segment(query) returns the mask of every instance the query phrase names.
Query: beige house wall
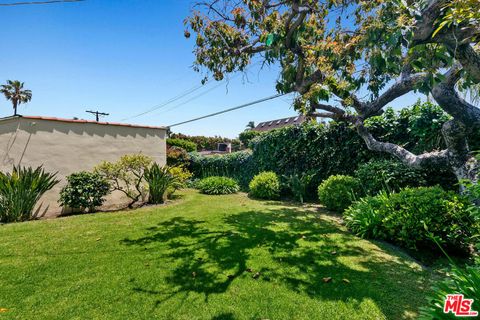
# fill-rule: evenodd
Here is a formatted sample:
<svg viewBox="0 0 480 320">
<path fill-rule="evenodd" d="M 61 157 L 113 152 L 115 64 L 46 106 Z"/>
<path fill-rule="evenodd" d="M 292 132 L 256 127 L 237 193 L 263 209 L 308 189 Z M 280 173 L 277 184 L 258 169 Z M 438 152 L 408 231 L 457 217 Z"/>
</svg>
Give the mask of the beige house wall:
<svg viewBox="0 0 480 320">
<path fill-rule="evenodd" d="M 65 177 L 74 172 L 85 170 L 90 170 L 102 161 L 114 161 L 126 154 L 141 153 L 152 157 L 157 162 L 163 166 L 166 162 L 166 130 L 161 128 L 152 128 L 93 123 L 67 122 L 52 120 L 21 118 L 19 117 L 0 121 L 0 171 L 6 172 L 11 170 L 13 165 L 18 165 L 36 167 L 42 165 L 48 172 L 58 172 L 57 177 L 61 182 L 43 196 L 39 204 L 40 213 L 46 216 L 55 216 L 62 213 L 62 208 L 58 205 L 59 191 L 65 184 Z M 113 194 L 107 202 L 104 208 L 111 208 L 127 200 L 121 198 L 121 194 Z"/>
</svg>

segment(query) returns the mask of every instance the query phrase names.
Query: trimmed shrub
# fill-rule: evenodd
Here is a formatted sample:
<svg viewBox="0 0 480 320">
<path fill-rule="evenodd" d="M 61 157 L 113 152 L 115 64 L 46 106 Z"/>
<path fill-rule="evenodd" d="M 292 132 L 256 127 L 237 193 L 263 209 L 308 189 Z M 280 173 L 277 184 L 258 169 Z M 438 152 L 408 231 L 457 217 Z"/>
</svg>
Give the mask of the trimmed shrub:
<svg viewBox="0 0 480 320">
<path fill-rule="evenodd" d="M 94 212 L 96 207 L 101 206 L 105 201 L 104 197 L 110 193 L 110 185 L 107 180 L 97 173 L 82 171 L 83 172 L 73 173 L 67 177 L 67 185 L 61 190 L 59 203 L 63 206 L 67 206 L 73 209 L 81 210 L 83 212 Z"/>
<path fill-rule="evenodd" d="M 177 166 L 185 166 L 189 164 L 190 158 L 190 157 L 186 150 L 182 148 L 178 147 L 171 147 L 167 148 L 167 165 L 172 167 Z"/>
<path fill-rule="evenodd" d="M 28 220 L 36 218 L 34 211 L 35 206 L 43 194 L 54 186 L 59 182 L 56 178 L 56 174 L 47 173 L 40 167 L 35 169 L 22 167 L 14 165 L 12 173 L 4 173 L 0 172 L 0 222 L 15 222 Z"/>
<path fill-rule="evenodd" d="M 275 199 L 279 198 L 280 192 L 280 181 L 278 177 L 275 173 L 270 171 L 271 172 L 264 172 L 257 174 L 249 184 L 249 195 L 254 198 L 263 199 Z"/>
<path fill-rule="evenodd" d="M 361 189 L 360 181 L 354 177 L 342 175 L 333 175 L 321 183 L 318 188 L 318 196 L 320 201 L 327 209 L 342 212 L 355 200 L 362 194 Z"/>
<path fill-rule="evenodd" d="M 155 162 L 151 167 L 145 170 L 145 180 L 148 184 L 149 194 L 148 202 L 152 204 L 159 204 L 164 203 L 166 195 L 168 189 L 174 186 L 176 182 L 176 178 L 170 172 L 168 166 L 161 167 Z"/>
<path fill-rule="evenodd" d="M 406 187 L 417 187 L 426 185 L 425 174 L 424 172 L 410 167 L 396 160 L 371 160 L 369 163 L 361 164 L 355 173 L 355 175 L 360 181 L 362 186 L 367 194 L 374 195 L 378 194 L 380 191 L 395 192 Z"/>
<path fill-rule="evenodd" d="M 187 140 L 175 138 L 168 138 L 166 142 L 169 147 L 178 147 L 183 149 L 187 151 L 188 152 L 192 152 L 197 151 L 197 147 L 196 143 Z"/>
<path fill-rule="evenodd" d="M 205 178 L 201 180 L 197 183 L 197 187 L 200 191 L 202 193 L 210 195 L 219 195 L 230 194 L 238 192 L 240 188 L 237 182 L 232 178 L 216 176 Z"/>
<path fill-rule="evenodd" d="M 422 187 L 418 188 L 408 188 L 396 193 L 389 194 L 383 193 L 374 197 L 367 197 L 354 204 L 344 212 L 344 219 L 347 227 L 356 234 L 364 237 L 387 240 L 404 247 L 415 250 L 419 248 L 425 248 L 429 250 L 438 250 L 437 246 L 433 240 L 432 235 L 444 247 L 448 250 L 468 252 L 470 247 L 474 242 L 474 235 L 478 234 L 479 226 L 478 220 L 472 218 L 471 206 L 468 200 L 453 192 L 446 191 L 439 187 Z"/>
</svg>

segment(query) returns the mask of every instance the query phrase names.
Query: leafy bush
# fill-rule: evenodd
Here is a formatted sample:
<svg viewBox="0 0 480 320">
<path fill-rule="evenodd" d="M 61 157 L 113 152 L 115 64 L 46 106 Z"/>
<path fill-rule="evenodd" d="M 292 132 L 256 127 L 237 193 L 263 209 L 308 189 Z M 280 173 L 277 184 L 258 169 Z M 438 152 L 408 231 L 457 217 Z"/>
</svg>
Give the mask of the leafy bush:
<svg viewBox="0 0 480 320">
<path fill-rule="evenodd" d="M 320 201 L 327 209 L 342 212 L 355 200 L 362 194 L 361 189 L 360 181 L 354 177 L 342 175 L 333 175 L 321 183 L 318 188 L 318 196 Z"/>
<path fill-rule="evenodd" d="M 185 168 L 182 166 L 179 166 L 175 167 L 169 167 L 169 172 L 175 179 L 175 181 L 172 186 L 170 186 L 167 190 L 167 197 L 169 198 L 178 190 L 184 188 L 188 186 L 188 181 L 192 178 L 193 174 Z"/>
<path fill-rule="evenodd" d="M 384 203 L 388 202 L 388 194 L 383 191 L 376 196 L 367 196 L 357 201 L 344 212 L 343 215 L 344 220 L 348 228 L 357 235 L 364 238 L 381 239 L 387 239 L 383 225 L 383 216 L 378 212 Z"/>
<path fill-rule="evenodd" d="M 197 187 L 201 193 L 212 195 L 217 195 L 230 194 L 238 192 L 240 188 L 236 181 L 232 178 L 216 176 L 205 178 L 201 180 L 197 183 Z"/>
<path fill-rule="evenodd" d="M 197 153 L 190 153 L 191 160 L 188 168 L 193 173 L 196 178 L 203 178 L 211 176 L 224 176 L 232 178 L 239 182 L 240 186 L 244 189 L 248 189 L 248 184 L 256 172 L 255 166 L 253 165 L 250 151 L 241 151 L 223 155 L 204 156 Z"/>
<path fill-rule="evenodd" d="M 33 211 L 37 203 L 43 194 L 54 186 L 59 182 L 56 178 L 56 174 L 47 173 L 40 167 L 34 169 L 14 166 L 12 173 L 4 173 L 0 172 L 0 222 L 13 222 L 22 221 L 37 218 Z"/>
<path fill-rule="evenodd" d="M 239 135 L 239 139 L 244 147 L 246 148 L 250 148 L 250 142 L 255 138 L 262 135 L 264 133 L 252 130 L 248 130 L 241 132 Z"/>
<path fill-rule="evenodd" d="M 420 309 L 420 315 L 419 319 L 423 320 L 438 319 L 459 319 L 453 313 L 445 314 L 443 309 L 446 296 L 449 294 L 462 294 L 469 299 L 473 299 L 472 310 L 479 311 L 480 313 L 480 266 L 468 266 L 464 269 L 454 266 L 446 279 L 434 285 L 432 292 L 428 300 L 428 306 Z"/>
<path fill-rule="evenodd" d="M 169 169 L 167 166 L 161 167 L 155 162 L 151 167 L 145 170 L 145 179 L 148 185 L 149 195 L 148 202 L 152 204 L 159 204 L 163 203 L 166 195 L 167 190 L 175 185 L 177 178 L 171 174 Z"/>
<path fill-rule="evenodd" d="M 181 166 L 188 165 L 190 160 L 190 157 L 186 150 L 182 148 L 176 147 L 170 147 L 168 148 L 167 149 L 167 165 L 172 166 Z"/>
<path fill-rule="evenodd" d="M 74 173 L 67 177 L 67 185 L 61 190 L 59 203 L 63 206 L 67 206 L 74 209 L 79 209 L 83 211 L 88 210 L 88 212 L 94 212 L 96 207 L 101 206 L 105 200 L 104 198 L 110 191 L 110 185 L 100 174 L 84 171 L 80 172 Z"/>
<path fill-rule="evenodd" d="M 346 210 L 344 214 L 345 223 L 355 234 L 366 237 L 390 241 L 401 246 L 411 249 L 425 248 L 431 250 L 436 250 L 437 246 L 432 240 L 432 234 L 442 246 L 449 250 L 468 252 L 469 248 L 474 242 L 474 236 L 478 233 L 479 227 L 478 220 L 472 219 L 471 207 L 469 201 L 453 192 L 446 191 L 439 187 L 421 187 L 419 188 L 408 188 L 396 193 L 387 194 L 383 193 L 374 197 L 368 197 L 359 201 Z"/>
<path fill-rule="evenodd" d="M 307 189 L 314 175 L 305 173 L 300 174 L 296 173 L 289 176 L 284 176 L 287 185 L 291 191 L 293 195 L 296 200 L 303 204 L 304 200 L 307 195 Z"/>
<path fill-rule="evenodd" d="M 178 147 L 183 149 L 187 151 L 188 152 L 192 152 L 197 151 L 197 147 L 196 143 L 187 140 L 175 138 L 168 138 L 167 141 L 167 145 L 171 147 Z"/>
<path fill-rule="evenodd" d="M 256 175 L 250 183 L 249 186 L 250 192 L 249 190 L 249 195 L 255 198 L 264 199 L 277 199 L 280 194 L 280 182 L 278 177 L 275 173 L 270 171 L 271 172 L 262 172 Z"/>
<path fill-rule="evenodd" d="M 176 167 L 169 167 L 169 173 L 173 176 L 174 176 L 176 180 L 176 185 L 174 186 L 178 189 L 184 188 L 186 185 L 187 181 L 191 178 L 192 178 L 193 174 L 184 167 L 182 166 L 178 166 Z"/>
<path fill-rule="evenodd" d="M 390 192 L 394 192 L 406 187 L 417 187 L 426 185 L 425 174 L 423 171 L 417 170 L 395 160 L 371 160 L 370 162 L 360 165 L 355 174 L 360 181 L 362 186 L 367 194 L 374 195 L 383 190 Z"/>
<path fill-rule="evenodd" d="M 135 203 L 141 200 L 144 201 L 148 193 L 148 189 L 144 180 L 145 171 L 151 166 L 153 159 L 142 154 L 123 155 L 118 161 L 112 162 L 104 161 L 94 169 L 94 172 L 99 174 L 110 183 L 111 190 L 116 190 L 125 194 L 131 201 L 128 205 L 130 208 Z"/>
</svg>

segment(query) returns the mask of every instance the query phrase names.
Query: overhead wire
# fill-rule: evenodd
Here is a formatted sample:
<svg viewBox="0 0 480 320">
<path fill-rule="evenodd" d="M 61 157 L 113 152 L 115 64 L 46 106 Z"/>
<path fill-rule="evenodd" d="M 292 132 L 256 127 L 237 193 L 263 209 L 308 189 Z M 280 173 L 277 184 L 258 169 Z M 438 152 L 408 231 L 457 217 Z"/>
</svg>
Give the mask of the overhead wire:
<svg viewBox="0 0 480 320">
<path fill-rule="evenodd" d="M 0 3 L 0 6 L 12 6 L 31 5 L 41 5 L 50 4 L 61 3 L 65 3 L 82 2 L 87 0 L 51 0 L 49 1 L 30 1 L 20 2 L 4 3 Z"/>
<path fill-rule="evenodd" d="M 282 96 L 286 94 L 284 93 L 280 93 L 275 95 L 264 98 L 247 103 L 234 107 L 230 108 L 220 111 L 195 118 L 185 121 L 180 122 L 167 126 L 169 128 L 200 120 L 211 117 L 229 112 L 243 108 L 257 104 L 263 102 L 277 98 Z"/>
</svg>

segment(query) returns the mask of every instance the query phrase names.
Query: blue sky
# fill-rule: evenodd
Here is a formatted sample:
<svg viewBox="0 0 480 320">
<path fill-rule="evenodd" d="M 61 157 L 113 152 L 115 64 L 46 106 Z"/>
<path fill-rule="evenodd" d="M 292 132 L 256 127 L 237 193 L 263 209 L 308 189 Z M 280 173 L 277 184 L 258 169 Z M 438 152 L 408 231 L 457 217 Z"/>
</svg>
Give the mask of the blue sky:
<svg viewBox="0 0 480 320">
<path fill-rule="evenodd" d="M 88 109 L 97 109 L 112 114 L 103 120 L 153 125 L 168 125 L 238 105 L 275 94 L 274 88 L 278 72 L 276 67 L 265 67 L 261 71 L 259 65 L 250 68 L 246 76 L 237 74 L 226 84 L 211 83 L 187 96 L 158 110 L 136 118 L 131 117 L 160 104 L 198 85 L 203 76 L 193 71 L 191 67 L 194 57 L 192 53 L 193 39 L 186 40 L 183 36 L 183 20 L 189 13 L 191 0 L 88 0 L 80 3 L 0 7 L 2 49 L 0 56 L 0 82 L 10 79 L 24 81 L 27 87 L 33 91 L 33 100 L 28 104 L 20 107 L 19 114 L 91 119 L 91 115 L 84 113 Z M 258 122 L 296 115 L 287 96 L 215 117 L 173 128 L 173 132 L 236 137 L 250 120 Z M 0 117 L 12 114 L 11 104 L 0 96 Z M 409 94 L 394 104 L 404 106 L 412 103 L 418 98 Z M 0 0 L 0 3 L 9 3 L 17 0 Z M 204 95 L 193 100 L 199 93 Z"/>
</svg>

